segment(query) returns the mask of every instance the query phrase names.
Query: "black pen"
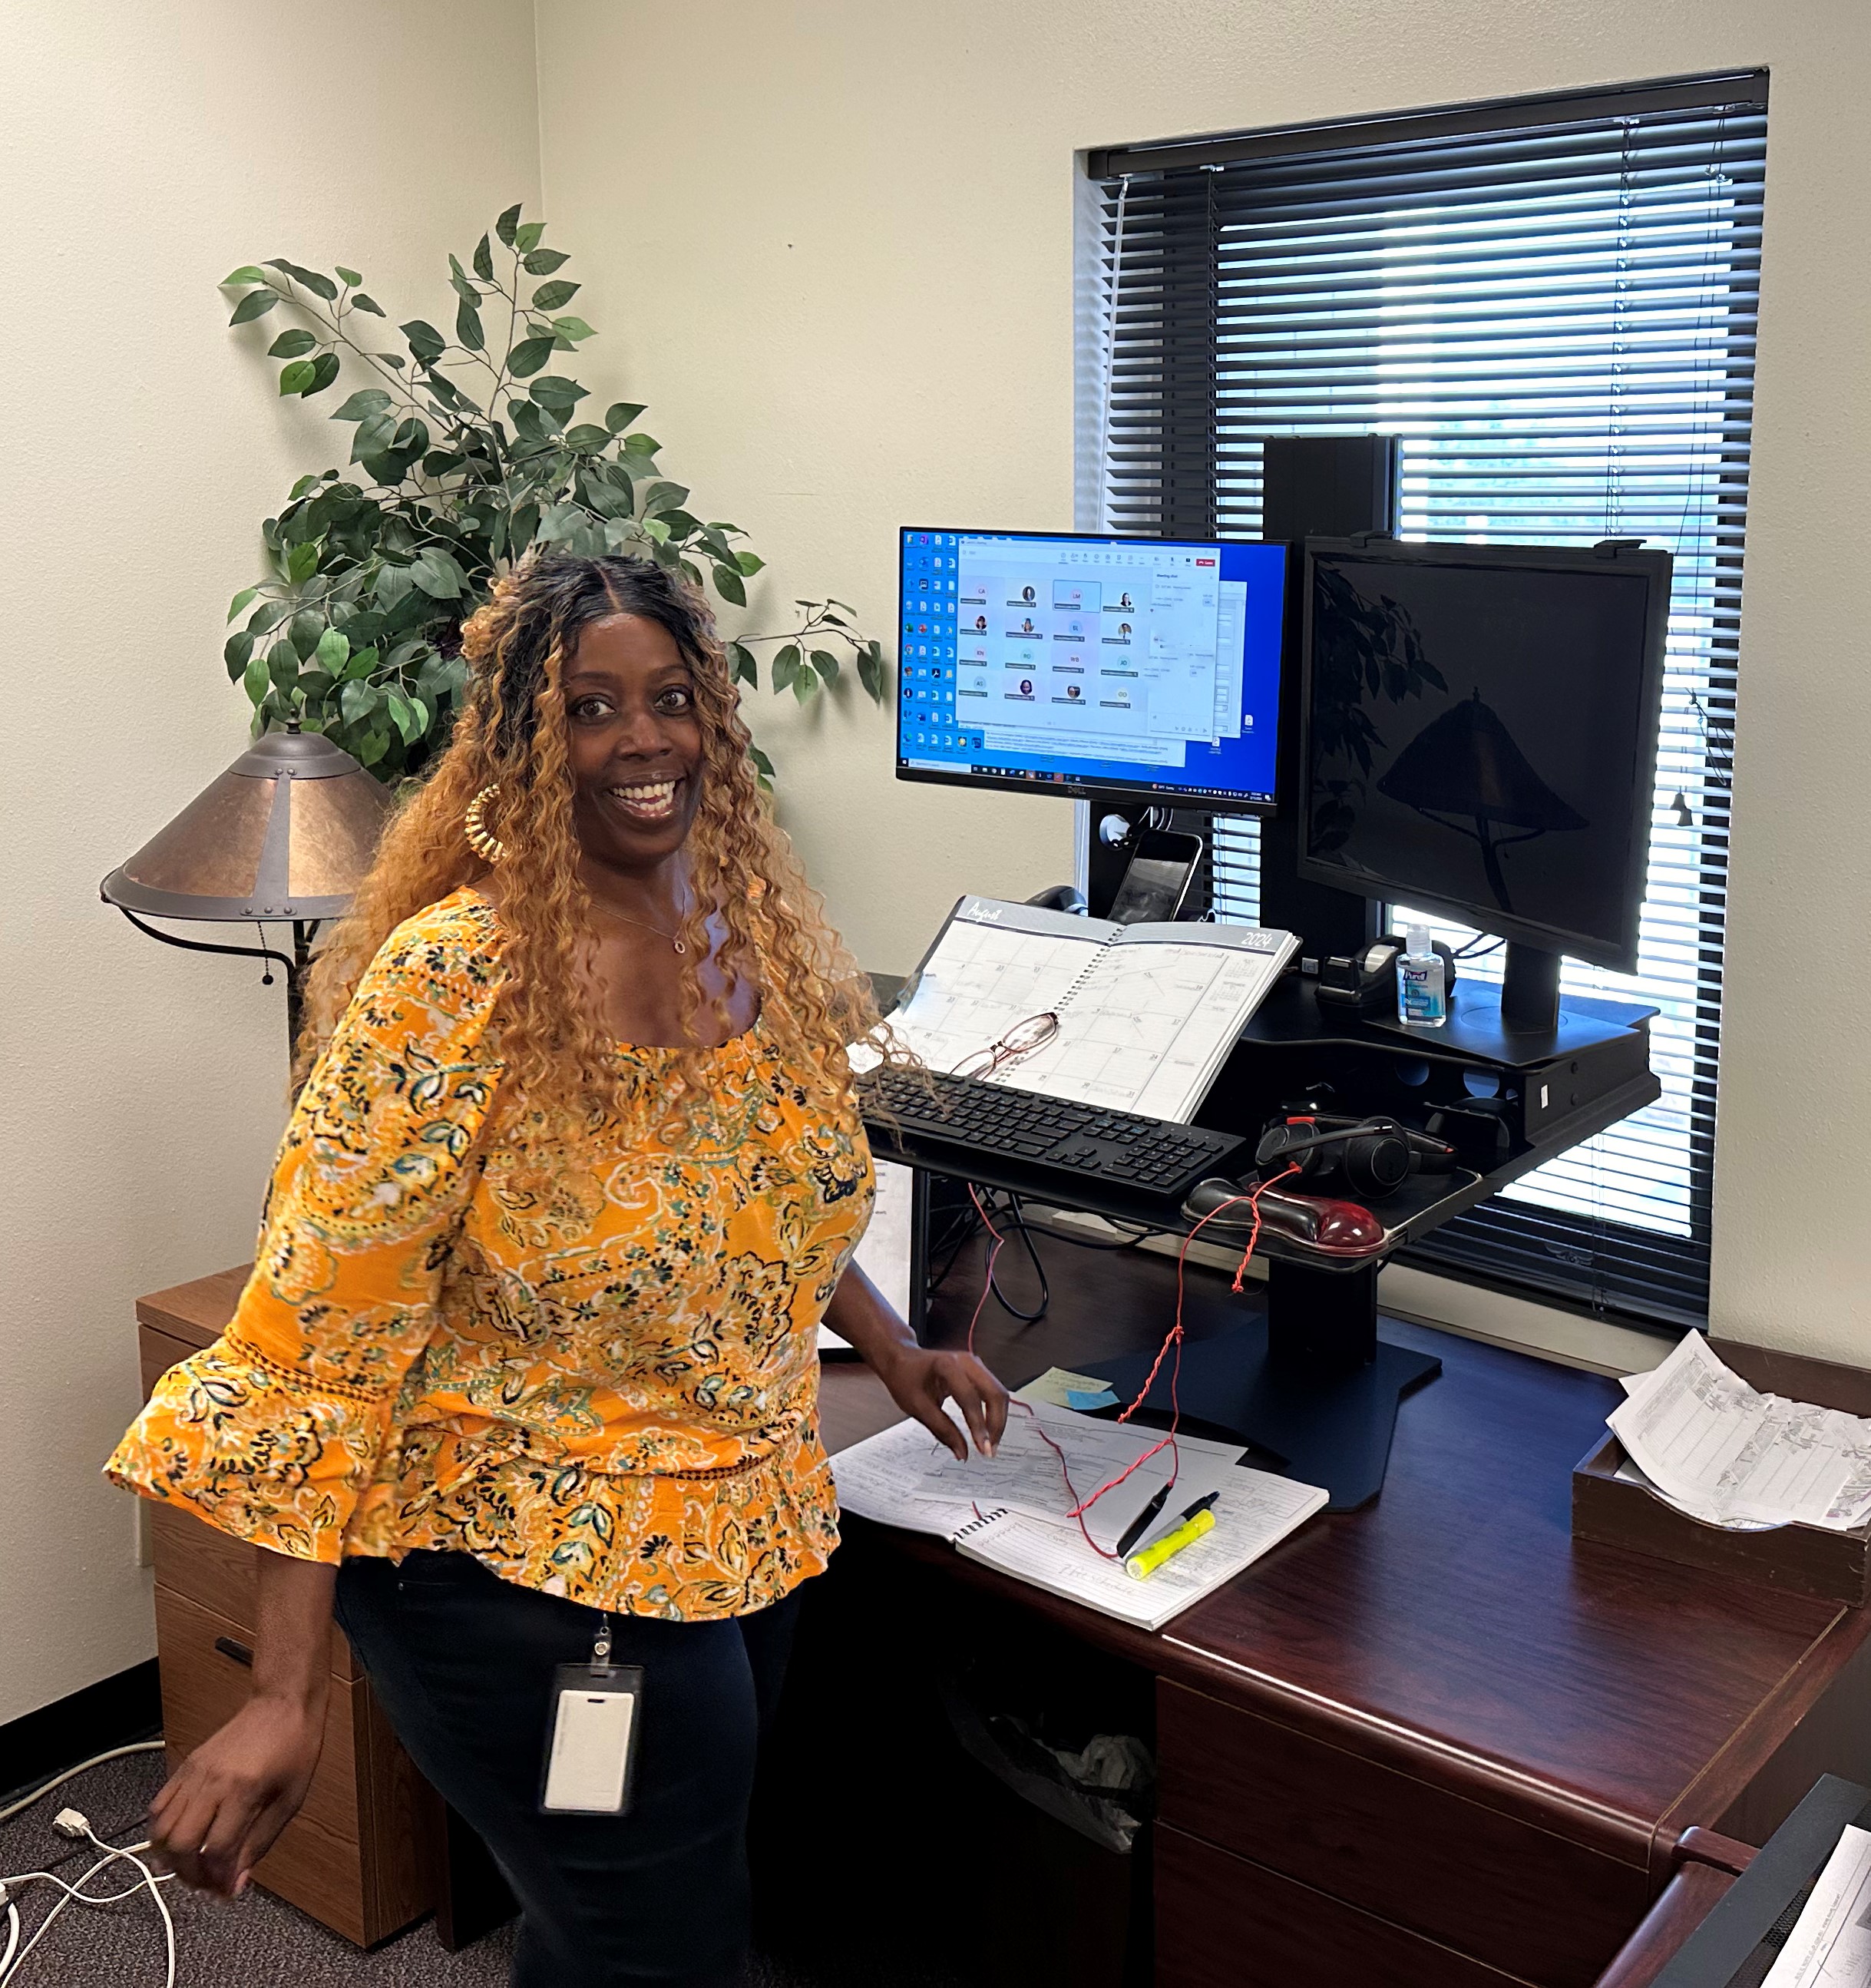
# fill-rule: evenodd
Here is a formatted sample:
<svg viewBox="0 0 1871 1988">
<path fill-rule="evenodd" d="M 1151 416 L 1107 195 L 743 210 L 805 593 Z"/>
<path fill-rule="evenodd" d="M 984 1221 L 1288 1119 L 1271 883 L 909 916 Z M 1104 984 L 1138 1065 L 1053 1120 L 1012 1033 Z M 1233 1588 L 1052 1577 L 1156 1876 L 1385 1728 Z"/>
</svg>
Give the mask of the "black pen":
<svg viewBox="0 0 1871 1988">
<path fill-rule="evenodd" d="M 1120 1559 L 1127 1555 L 1140 1538 L 1160 1514 L 1167 1499 L 1170 1486 L 1167 1482 L 1153 1496 L 1147 1504 L 1120 1537 L 1116 1551 Z"/>
<path fill-rule="evenodd" d="M 1163 1537 L 1174 1532 L 1216 1503 L 1220 1494 L 1215 1490 L 1193 1502 L 1170 1525 L 1163 1528 Z M 1152 1507 L 1143 1514 L 1137 1528 L 1133 1528 L 1120 1544 L 1120 1552 L 1128 1555 L 1143 1535 L 1141 1528 L 1153 1518 L 1162 1502 L 1162 1494 L 1159 1494 Z"/>
</svg>

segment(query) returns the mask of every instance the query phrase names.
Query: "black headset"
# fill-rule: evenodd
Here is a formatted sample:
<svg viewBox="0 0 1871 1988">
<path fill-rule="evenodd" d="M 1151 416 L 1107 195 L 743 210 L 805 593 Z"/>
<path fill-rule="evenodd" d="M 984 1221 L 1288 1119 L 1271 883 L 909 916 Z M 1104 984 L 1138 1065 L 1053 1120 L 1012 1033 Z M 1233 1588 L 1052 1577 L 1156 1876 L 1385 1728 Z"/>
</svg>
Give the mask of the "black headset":
<svg viewBox="0 0 1871 1988">
<path fill-rule="evenodd" d="M 1305 1192 L 1310 1184 L 1332 1180 L 1363 1201 L 1380 1200 L 1394 1193 L 1413 1172 L 1450 1172 L 1457 1163 L 1454 1148 L 1386 1117 L 1353 1119 L 1306 1114 L 1276 1118 L 1264 1128 L 1255 1155 L 1255 1165 L 1263 1181 L 1285 1175 L 1291 1191 Z"/>
</svg>

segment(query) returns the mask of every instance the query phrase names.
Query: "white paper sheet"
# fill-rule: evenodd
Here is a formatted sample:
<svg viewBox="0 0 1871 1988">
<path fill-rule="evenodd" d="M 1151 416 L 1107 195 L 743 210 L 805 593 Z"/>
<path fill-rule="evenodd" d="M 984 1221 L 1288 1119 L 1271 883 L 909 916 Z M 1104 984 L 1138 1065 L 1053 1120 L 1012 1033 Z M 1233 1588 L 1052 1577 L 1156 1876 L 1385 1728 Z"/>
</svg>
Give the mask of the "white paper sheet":
<svg viewBox="0 0 1871 1988">
<path fill-rule="evenodd" d="M 1726 1367 L 1700 1333 L 1690 1332 L 1655 1371 L 1626 1383 L 1628 1398 L 1607 1419 L 1631 1458 L 1667 1497 L 1697 1517 L 1719 1525 L 1741 1518 L 1771 1525 L 1801 1523 L 1836 1530 L 1851 1530 L 1871 1516 L 1871 1422 L 1836 1411 L 1758 1393 Z"/>
<path fill-rule="evenodd" d="M 1762 1988 L 1871 1988 L 1871 1833 L 1849 1824 L 1823 1869 L 1782 1952 L 1762 1983 Z"/>
<path fill-rule="evenodd" d="M 918 1486 L 934 1461 L 948 1454 L 926 1428 L 907 1418 L 861 1442 L 834 1454 L 830 1460 L 840 1506 L 876 1522 L 947 1538 L 978 1516 L 973 1502 L 965 1499 L 944 1503 L 918 1496 Z"/>
<path fill-rule="evenodd" d="M 1020 1579 L 1145 1629 L 1153 1629 L 1239 1574 L 1326 1503 L 1326 1491 L 1238 1466 L 1229 1469 L 1215 1507 L 1215 1528 L 1143 1580 L 1134 1579 L 1116 1562 L 1100 1558 L 1076 1532 L 1003 1512 L 962 1532 L 955 1541 L 961 1552 Z"/>
<path fill-rule="evenodd" d="M 949 1506 L 964 1502 L 982 1512 L 1003 1508 L 1078 1532 L 1071 1508 L 1133 1464 L 1139 1466 L 1124 1482 L 1099 1499 L 1083 1517 L 1093 1539 L 1109 1550 L 1174 1474 L 1174 1486 L 1165 1509 L 1179 1510 L 1231 1480 L 1245 1449 L 1184 1436 L 1137 1464 L 1162 1439 L 1161 1433 L 1099 1420 L 1042 1403 L 1016 1406 L 993 1457 L 971 1454 L 964 1463 L 939 1450 L 920 1482 L 915 1495 Z M 1067 1469 L 1077 1498 L 1066 1487 Z"/>
</svg>

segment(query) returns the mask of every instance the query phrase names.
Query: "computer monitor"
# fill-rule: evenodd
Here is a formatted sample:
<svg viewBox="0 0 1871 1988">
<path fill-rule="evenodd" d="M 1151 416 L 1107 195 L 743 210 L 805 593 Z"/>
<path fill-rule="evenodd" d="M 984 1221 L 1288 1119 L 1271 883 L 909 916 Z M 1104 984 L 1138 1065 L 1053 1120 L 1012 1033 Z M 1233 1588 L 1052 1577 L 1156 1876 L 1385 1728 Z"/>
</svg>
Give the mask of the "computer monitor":
<svg viewBox="0 0 1871 1988">
<path fill-rule="evenodd" d="M 1300 875 L 1310 881 L 1438 913 L 1524 946 L 1627 972 L 1637 968 L 1639 911 L 1645 891 L 1671 571 L 1670 555 L 1626 546 L 1585 549 L 1315 539 L 1306 542 L 1304 596 Z"/>
<path fill-rule="evenodd" d="M 1278 544 L 907 527 L 901 531 L 897 777 L 907 779 L 1265 814 L 1272 810 L 1286 547 Z"/>
</svg>

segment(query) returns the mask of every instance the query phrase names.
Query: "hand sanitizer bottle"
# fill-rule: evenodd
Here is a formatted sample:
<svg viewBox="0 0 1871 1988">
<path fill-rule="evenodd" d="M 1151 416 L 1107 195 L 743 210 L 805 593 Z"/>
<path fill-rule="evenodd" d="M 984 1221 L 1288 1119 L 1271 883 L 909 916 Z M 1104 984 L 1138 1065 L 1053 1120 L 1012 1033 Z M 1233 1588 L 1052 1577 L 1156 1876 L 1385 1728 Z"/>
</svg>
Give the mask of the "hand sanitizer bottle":
<svg viewBox="0 0 1871 1988">
<path fill-rule="evenodd" d="M 1427 928 L 1415 925 L 1407 931 L 1406 950 L 1397 959 L 1398 1011 L 1400 1022 L 1411 1026 L 1441 1027 L 1447 1023 L 1448 1009 L 1444 962 L 1434 950 Z"/>
</svg>

